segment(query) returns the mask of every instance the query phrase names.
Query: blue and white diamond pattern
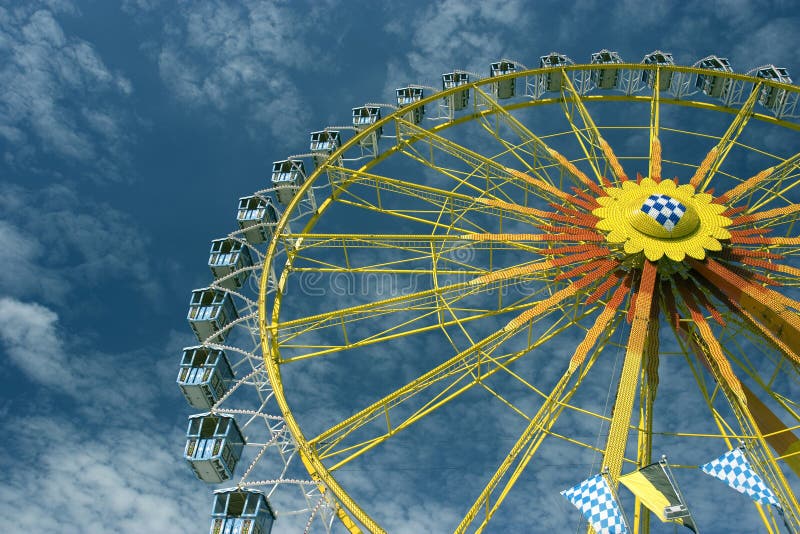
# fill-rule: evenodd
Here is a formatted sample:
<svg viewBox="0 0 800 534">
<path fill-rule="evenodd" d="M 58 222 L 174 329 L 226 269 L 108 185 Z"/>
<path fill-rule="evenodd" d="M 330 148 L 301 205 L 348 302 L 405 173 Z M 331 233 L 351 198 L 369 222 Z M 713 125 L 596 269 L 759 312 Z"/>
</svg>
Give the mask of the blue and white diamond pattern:
<svg viewBox="0 0 800 534">
<path fill-rule="evenodd" d="M 661 225 L 668 232 L 672 231 L 686 211 L 686 207 L 678 201 L 666 195 L 660 194 L 653 194 L 642 204 L 641 211 L 648 215 Z"/>
<path fill-rule="evenodd" d="M 598 534 L 629 534 L 620 509 L 605 479 L 600 473 L 561 493 L 580 510 Z"/>
<path fill-rule="evenodd" d="M 727 452 L 715 460 L 701 466 L 702 470 L 706 473 L 722 480 L 734 489 L 749 496 L 754 500 L 763 504 L 770 504 L 781 508 L 773 492 L 766 486 L 761 478 L 753 471 L 747 458 L 740 447 Z"/>
</svg>

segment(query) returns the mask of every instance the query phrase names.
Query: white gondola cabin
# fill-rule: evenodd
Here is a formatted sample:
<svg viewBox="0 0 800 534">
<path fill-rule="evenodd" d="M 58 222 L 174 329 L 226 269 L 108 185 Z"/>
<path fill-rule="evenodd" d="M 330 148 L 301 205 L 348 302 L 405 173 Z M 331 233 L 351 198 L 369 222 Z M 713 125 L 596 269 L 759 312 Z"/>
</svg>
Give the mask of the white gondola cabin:
<svg viewBox="0 0 800 534">
<path fill-rule="evenodd" d="M 667 53 L 657 50 L 643 57 L 642 63 L 648 65 L 667 66 L 674 65 L 674 61 L 671 53 Z M 659 91 L 666 91 L 670 89 L 672 83 L 673 73 L 663 71 L 659 73 Z M 655 82 L 656 74 L 656 70 L 643 70 L 641 76 L 641 81 L 647 83 L 649 87 L 653 87 Z"/>
<path fill-rule="evenodd" d="M 572 65 L 573 61 L 563 54 L 556 52 L 552 52 L 539 58 L 539 68 L 560 67 L 564 67 L 568 65 Z M 542 75 L 544 82 L 544 91 L 560 91 L 564 81 L 564 71 L 557 69 Z"/>
<path fill-rule="evenodd" d="M 251 244 L 263 243 L 269 241 L 272 236 L 272 229 L 278 220 L 277 213 L 270 197 L 248 196 L 239 199 L 237 214 L 237 221 L 239 228 L 244 231 L 244 238 Z"/>
<path fill-rule="evenodd" d="M 190 416 L 184 456 L 199 479 L 209 483 L 218 483 L 230 479 L 240 458 L 244 445 L 244 439 L 238 425 L 233 417 L 208 413 Z"/>
<path fill-rule="evenodd" d="M 177 383 L 188 403 L 195 408 L 204 409 L 210 409 L 225 393 L 229 389 L 234 377 L 230 364 L 224 351 L 201 346 L 184 347 Z"/>
<path fill-rule="evenodd" d="M 695 84 L 695 87 L 707 95 L 714 98 L 718 98 L 725 100 L 732 86 L 733 81 L 731 79 L 709 73 L 710 74 L 698 74 Z M 706 70 L 720 72 L 732 72 L 733 70 L 727 58 L 723 58 L 713 55 L 711 55 L 698 61 L 694 66 Z"/>
<path fill-rule="evenodd" d="M 422 87 L 412 86 L 407 86 L 405 87 L 396 89 L 396 100 L 398 107 L 402 108 L 420 101 L 424 96 Z M 416 124 L 420 123 L 424 115 L 424 106 L 417 106 L 403 117 Z"/>
<path fill-rule="evenodd" d="M 617 89 L 619 84 L 620 72 L 620 68 L 605 67 L 593 69 L 591 72 L 591 79 L 595 86 L 600 89 Z M 614 65 L 624 63 L 617 52 L 604 49 L 592 54 L 590 62 L 595 65 Z"/>
<path fill-rule="evenodd" d="M 447 90 L 469 84 L 469 74 L 465 72 L 450 72 L 442 75 L 442 84 L 443 90 Z M 445 99 L 448 103 L 449 107 L 454 111 L 458 111 L 463 109 L 468 105 L 469 99 L 469 90 L 466 88 L 461 91 L 457 91 Z"/>
<path fill-rule="evenodd" d="M 212 517 L 210 534 L 270 534 L 275 518 L 275 514 L 267 498 L 261 491 L 242 488 L 219 489 L 214 492 L 214 503 L 211 516 Z"/>
<path fill-rule="evenodd" d="M 358 131 L 362 131 L 376 123 L 381 119 L 381 112 L 379 107 L 375 106 L 360 106 L 352 109 L 353 119 L 353 125 Z M 382 127 L 373 130 L 372 134 L 360 139 L 359 144 L 363 149 L 368 149 L 372 151 L 373 155 L 377 155 L 378 151 L 378 143 L 382 134 Z"/>
<path fill-rule="evenodd" d="M 788 97 L 788 93 L 783 89 L 767 86 L 762 86 L 758 101 L 777 115 L 781 115 L 782 109 Z M 777 82 L 791 84 L 792 80 L 786 68 L 777 67 L 771 64 L 759 67 L 753 71 L 756 77 Z"/>
<path fill-rule="evenodd" d="M 499 99 L 506 99 L 515 96 L 515 78 L 510 78 L 492 83 L 492 89 L 495 95 Z M 516 72 L 516 64 L 509 61 L 498 61 L 490 64 L 490 77 L 493 78 Z"/>
<path fill-rule="evenodd" d="M 278 202 L 284 205 L 288 205 L 299 189 L 304 182 L 306 177 L 303 160 L 281 160 L 273 163 L 271 179 Z"/>
<path fill-rule="evenodd" d="M 229 237 L 212 241 L 208 263 L 211 271 L 220 286 L 230 289 L 240 289 L 250 274 L 249 268 L 253 265 L 252 257 L 248 248 L 240 241 Z"/>
<path fill-rule="evenodd" d="M 574 63 L 566 55 L 552 51 L 550 54 L 540 57 L 539 68 L 545 68 L 563 67 Z M 547 91 L 560 91 L 562 87 L 564 74 L 561 69 L 557 69 L 542 75 L 544 82 L 544 89 Z"/>
<path fill-rule="evenodd" d="M 341 141 L 340 132 L 336 130 L 321 130 L 323 131 L 311 132 L 310 149 L 312 153 L 315 166 L 318 166 L 325 162 L 331 154 L 341 146 Z"/>
<path fill-rule="evenodd" d="M 379 107 L 375 106 L 360 106 L 352 109 L 353 115 L 353 125 L 357 130 L 361 131 L 374 124 L 381 119 L 381 112 Z M 382 135 L 382 127 L 378 133 Z"/>
<path fill-rule="evenodd" d="M 211 341 L 223 341 L 228 335 L 222 330 L 230 323 L 238 318 L 238 313 L 231 296 L 227 291 L 210 288 L 193 290 L 191 298 L 188 315 L 188 320 L 192 329 L 200 342 Z"/>
</svg>

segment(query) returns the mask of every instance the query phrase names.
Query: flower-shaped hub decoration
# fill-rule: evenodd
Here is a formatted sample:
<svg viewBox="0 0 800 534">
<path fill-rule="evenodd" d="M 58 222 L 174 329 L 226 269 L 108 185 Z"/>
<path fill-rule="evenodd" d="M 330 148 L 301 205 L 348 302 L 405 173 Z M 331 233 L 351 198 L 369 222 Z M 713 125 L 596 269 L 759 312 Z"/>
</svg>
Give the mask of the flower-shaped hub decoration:
<svg viewBox="0 0 800 534">
<path fill-rule="evenodd" d="M 721 215 L 726 209 L 725 205 L 713 203 L 713 197 L 706 193 L 697 193 L 691 184 L 677 185 L 671 180 L 656 181 L 645 177 L 639 183 L 631 180 L 623 182 L 621 187 L 611 187 L 604 189 L 608 196 L 602 196 L 596 199 L 601 206 L 591 212 L 600 219 L 595 227 L 608 232 L 606 238 L 608 242 L 623 245 L 625 253 L 632 255 L 642 252 L 650 261 L 656 261 L 665 256 L 674 261 L 683 261 L 686 256 L 697 259 L 704 259 L 707 250 L 718 251 L 722 249 L 719 240 L 729 239 L 731 235 L 725 227 L 731 224 L 731 220 Z"/>
</svg>

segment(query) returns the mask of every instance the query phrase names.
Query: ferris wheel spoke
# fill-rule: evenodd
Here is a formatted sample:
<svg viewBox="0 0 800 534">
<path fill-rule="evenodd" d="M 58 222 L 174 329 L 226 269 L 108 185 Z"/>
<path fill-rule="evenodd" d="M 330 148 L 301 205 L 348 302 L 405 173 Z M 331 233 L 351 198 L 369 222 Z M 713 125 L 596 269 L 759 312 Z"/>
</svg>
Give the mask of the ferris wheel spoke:
<svg viewBox="0 0 800 534">
<path fill-rule="evenodd" d="M 567 120 L 585 156 L 595 175 L 596 182 L 608 187 L 612 186 L 612 182 L 606 177 L 606 169 L 609 169 L 615 178 L 615 182 L 627 181 L 627 176 L 609 144 L 602 136 L 591 115 L 586 108 L 581 96 L 575 88 L 570 78 L 565 71 L 561 71 L 563 80 L 561 105 Z M 576 110 L 583 124 L 583 128 L 579 128 L 575 123 L 575 114 Z M 601 160 L 603 160 L 605 168 L 601 169 Z"/>
<path fill-rule="evenodd" d="M 721 289 L 719 285 L 714 285 L 704 278 L 700 278 L 699 282 L 709 289 L 715 297 L 726 305 L 731 310 L 733 318 L 738 318 L 741 324 L 751 330 L 760 333 L 762 339 L 767 341 L 770 345 L 775 348 L 785 357 L 796 364 L 800 364 L 800 355 L 780 338 L 775 336 L 773 330 L 770 329 L 740 304 L 737 299 L 733 297 Z M 728 320 L 732 318 L 729 315 Z"/>
<path fill-rule="evenodd" d="M 454 222 L 468 214 L 477 213 L 496 217 L 501 214 L 496 207 L 487 207 L 487 203 L 481 201 L 487 193 L 483 190 L 470 184 L 465 188 L 461 186 L 463 180 L 448 171 L 444 171 L 454 178 L 454 189 L 460 188 L 465 189 L 470 194 L 435 187 L 406 179 L 393 178 L 373 173 L 361 171 L 353 173 L 347 181 L 348 188 L 339 190 L 339 195 L 346 193 L 356 184 L 375 191 L 375 200 L 369 203 L 379 208 L 383 208 L 388 199 L 384 198 L 387 194 L 396 195 L 415 201 L 422 201 L 430 204 L 438 209 L 437 214 L 449 214 Z M 522 222 L 527 222 L 531 220 L 526 213 L 518 212 L 516 217 L 509 217 Z M 490 195 L 492 199 L 497 200 Z"/>
<path fill-rule="evenodd" d="M 440 254 L 440 264 L 435 268 L 430 265 L 431 255 L 430 250 L 422 251 L 415 247 L 414 236 L 402 236 L 405 240 L 382 239 L 380 236 L 359 238 L 352 238 L 348 236 L 331 236 L 324 239 L 313 248 L 306 247 L 294 254 L 292 271 L 298 273 L 312 272 L 316 273 L 355 274 L 367 275 L 374 274 L 389 277 L 396 275 L 396 280 L 382 280 L 393 282 L 391 286 L 400 290 L 400 277 L 411 277 L 407 284 L 407 290 L 415 286 L 419 275 L 441 274 L 463 276 L 473 276 L 485 273 L 487 268 L 472 265 L 459 259 L 459 254 L 467 258 L 478 249 L 469 246 L 469 241 L 452 239 L 452 247 L 442 247 Z M 312 253 L 327 248 L 331 248 L 344 251 L 341 257 L 320 256 L 316 257 Z M 394 259 L 376 262 L 371 252 L 383 253 L 390 255 Z M 488 247 L 482 247 L 490 255 L 497 251 Z M 374 281 L 381 282 L 380 277 Z"/>
<path fill-rule="evenodd" d="M 464 291 L 474 291 L 468 281 L 437 288 L 427 289 L 401 295 L 388 297 L 361 304 L 356 304 L 321 313 L 303 317 L 276 322 L 269 326 L 273 338 L 281 342 L 303 333 L 324 328 L 335 327 L 345 324 L 376 317 L 382 317 L 388 314 L 404 312 L 410 309 L 426 311 L 434 309 L 438 298 L 446 294 Z"/>
<path fill-rule="evenodd" d="M 502 311 L 459 308 L 449 305 L 442 305 L 425 313 L 421 313 L 412 318 L 378 332 L 371 333 L 359 338 L 355 338 L 351 335 L 347 336 L 347 340 L 342 344 L 312 345 L 286 342 L 281 345 L 282 349 L 290 349 L 301 352 L 297 355 L 282 357 L 279 364 L 287 364 L 331 354 L 340 354 L 353 349 L 392 341 L 397 339 L 456 326 L 463 327 L 463 325 L 471 322 L 489 319 L 499 315 L 524 309 L 528 307 L 524 302 L 514 305 L 507 305 L 503 307 Z M 451 319 L 442 319 L 440 307 L 446 307 L 455 314 Z"/>
<path fill-rule="evenodd" d="M 406 121 L 400 121 L 407 132 L 415 141 L 414 145 L 405 144 L 401 145 L 400 151 L 441 174 L 452 176 L 436 163 L 435 154 L 437 150 L 466 164 L 469 170 L 465 178 L 458 179 L 460 184 L 471 178 L 475 183 L 470 182 L 472 189 L 500 200 L 514 202 L 514 198 L 505 191 L 504 187 L 517 189 L 522 194 L 528 193 L 537 196 L 547 202 L 557 201 L 569 195 L 542 178 L 516 172 L 499 162 L 471 150 L 451 140 Z M 425 142 L 430 150 L 424 151 L 418 148 L 421 141 Z"/>
<path fill-rule="evenodd" d="M 785 195 L 800 183 L 800 151 L 776 165 L 764 169 L 755 175 L 735 186 L 718 197 L 714 202 L 732 204 L 747 195 L 746 204 L 748 208 L 746 213 L 754 213 L 775 200 L 785 199 Z M 760 191 L 760 196 L 756 195 Z"/>
<path fill-rule="evenodd" d="M 724 380 L 725 386 L 741 401 L 746 402 L 741 382 L 734 372 L 729 361 L 724 355 L 723 350 L 700 309 L 693 295 L 683 285 L 679 285 L 678 290 L 688 310 L 699 336 L 705 350 L 704 352 L 710 359 L 713 364 L 718 370 L 719 374 Z"/>
<path fill-rule="evenodd" d="M 390 208 L 382 208 L 372 202 L 356 198 L 352 200 L 344 198 L 336 199 L 340 204 L 354 208 L 368 210 L 386 216 L 410 223 L 417 223 L 434 231 L 452 232 L 469 233 L 477 228 L 464 228 L 451 224 L 440 222 L 434 218 L 438 218 L 439 212 L 432 210 L 426 212 L 421 210 L 398 210 Z"/>
<path fill-rule="evenodd" d="M 484 517 L 474 532 L 481 532 L 499 508 L 519 477 L 533 457 L 544 439 L 550 432 L 564 408 L 568 406 L 571 398 L 579 388 L 582 380 L 591 368 L 596 355 L 602 350 L 603 342 L 598 345 L 598 341 L 603 335 L 607 338 L 614 332 L 610 327 L 630 287 L 630 277 L 627 278 L 619 285 L 574 352 L 567 369 L 559 381 L 546 397 L 537 414 L 530 418 L 527 427 L 493 475 L 464 517 L 454 532 L 463 532 L 475 521 L 482 510 L 486 510 Z M 579 376 L 573 385 L 566 389 L 574 373 L 580 369 Z M 492 501 L 493 496 L 505 479 L 505 484 Z M 594 347 L 593 357 L 586 361 Z M 508 472 L 513 466 L 513 471 L 507 476 Z"/>
<path fill-rule="evenodd" d="M 323 445 L 318 449 L 321 459 L 347 453 L 347 457 L 336 464 L 331 470 L 345 464 L 421 419 L 527 353 L 550 340 L 572 325 L 570 321 L 529 343 L 524 349 L 499 356 L 490 356 L 508 339 L 514 336 L 524 324 L 546 316 L 559 309 L 561 302 L 575 295 L 580 288 L 589 284 L 577 282 L 539 302 L 498 330 L 482 339 L 457 355 L 396 390 L 375 403 L 310 440 L 312 444 Z M 419 395 L 438 383 L 451 379 L 438 393 L 432 393 L 432 398 L 398 424 L 391 424 L 391 412 L 414 397 Z M 376 436 L 364 439 L 355 445 L 342 445 L 342 441 L 357 430 L 374 421 L 380 417 L 386 417 L 386 430 Z M 584 310 L 583 315 L 591 313 L 592 309 Z"/>
<path fill-rule="evenodd" d="M 691 300 L 688 304 L 693 319 L 700 318 L 701 322 L 696 324 L 697 330 L 693 335 L 688 333 L 688 326 L 682 324 L 687 336 L 694 341 L 688 344 L 698 359 L 712 375 L 718 384 L 724 385 L 722 389 L 741 427 L 740 435 L 749 436 L 748 449 L 757 461 L 755 465 L 762 478 L 772 490 L 784 510 L 788 512 L 784 517 L 788 524 L 800 527 L 800 517 L 797 513 L 798 504 L 793 492 L 776 462 L 776 457 L 772 453 L 768 445 L 771 440 L 781 447 L 786 443 L 780 438 L 776 438 L 781 434 L 771 434 L 770 439 L 764 436 L 776 432 L 782 433 L 786 427 L 760 400 L 757 396 L 735 377 L 719 343 L 707 327 L 703 317 L 693 310 Z M 729 428 L 729 435 L 738 434 Z M 722 419 L 717 411 L 716 418 Z M 794 470 L 796 465 L 789 465 Z"/>
<path fill-rule="evenodd" d="M 578 263 L 594 266 L 598 263 L 584 263 L 588 260 L 602 261 L 605 265 L 605 260 L 598 260 L 598 258 L 604 258 L 609 254 L 609 250 L 603 247 L 588 245 L 581 246 L 584 250 L 579 253 L 567 255 L 556 259 L 538 261 L 526 264 L 511 267 L 484 274 L 472 280 L 471 284 L 483 284 L 500 280 L 505 280 L 538 272 L 558 269 Z M 601 272 L 598 277 L 605 275 L 605 272 Z M 561 279 L 557 275 L 554 281 Z"/>
<path fill-rule="evenodd" d="M 468 247 L 473 250 L 495 250 L 504 248 L 511 249 L 520 249 L 518 242 L 506 242 L 494 240 L 477 241 L 473 240 L 466 241 L 463 236 L 448 234 L 353 234 L 313 233 L 294 234 L 288 233 L 283 236 L 289 242 L 294 243 L 299 250 L 317 249 L 351 250 L 364 249 L 373 250 L 390 249 L 417 253 L 430 252 L 431 244 L 443 246 L 452 245 L 447 251 L 457 250 L 457 247 Z M 550 247 L 542 246 L 524 248 L 528 252 L 542 254 L 549 253 Z M 299 239 L 302 246 L 297 247 Z"/>
<path fill-rule="evenodd" d="M 720 386 L 725 383 L 717 368 L 709 364 L 707 347 L 697 332 L 691 332 L 687 322 L 672 324 L 673 329 L 687 359 L 691 353 L 708 371 L 714 380 L 714 390 L 710 393 L 708 385 L 699 371 L 690 363 L 691 368 L 699 389 L 719 431 L 719 435 L 731 449 L 736 447 L 736 439 L 741 444 L 743 439 L 746 439 L 750 456 L 756 460 L 756 469 L 762 478 L 784 504 L 794 499 L 793 495 L 787 499 L 780 496 L 787 483 L 780 472 L 775 479 L 775 457 L 770 453 L 763 436 L 757 429 L 757 424 L 748 410 L 741 410 L 742 406 L 731 393 Z M 715 398 L 721 389 L 738 421 L 739 428 L 735 429 L 715 405 Z M 769 518 L 764 514 L 761 505 L 754 503 L 765 523 L 770 523 L 774 532 L 780 532 L 779 521 L 769 510 L 771 517 Z M 788 518 L 790 522 L 796 522 L 796 503 L 792 515 Z"/>
<path fill-rule="evenodd" d="M 476 87 L 474 91 L 478 106 L 483 105 L 487 106 L 492 114 L 481 114 L 480 119 L 485 129 L 522 163 L 528 173 L 552 186 L 556 186 L 556 183 L 550 175 L 550 171 L 556 169 L 557 163 L 553 158 L 546 143 L 530 130 L 480 87 Z M 499 125 L 507 127 L 516 134 L 521 141 L 521 145 L 514 145 L 499 136 Z M 489 121 L 490 117 L 496 121 L 495 125 Z"/>
<path fill-rule="evenodd" d="M 717 144 L 709 151 L 701 164 L 696 170 L 693 176 L 690 180 L 690 184 L 697 187 L 699 191 L 705 190 L 741 134 L 753 113 L 753 109 L 761 92 L 761 83 L 754 87 L 752 92 L 739 110 L 736 116 Z"/>
<path fill-rule="evenodd" d="M 703 263 L 694 260 L 690 262 L 694 270 L 725 293 L 728 298 L 735 302 L 754 317 L 767 329 L 771 332 L 770 338 L 775 338 L 788 346 L 793 354 L 800 354 L 800 316 L 788 308 L 800 309 L 800 304 L 779 293 L 756 285 L 740 277 L 715 261 L 710 259 Z"/>
<path fill-rule="evenodd" d="M 360 322 L 381 317 L 384 324 L 394 314 L 405 315 L 412 313 L 422 314 L 408 319 L 406 323 L 416 321 L 425 316 L 434 316 L 442 302 L 446 302 L 450 306 L 454 306 L 461 300 L 477 294 L 498 290 L 532 282 L 542 282 L 540 289 L 532 291 L 528 286 L 527 295 L 518 303 L 497 304 L 491 307 L 481 308 L 473 306 L 459 309 L 475 315 L 464 317 L 476 319 L 499 313 L 501 309 L 511 311 L 525 305 L 525 301 L 535 297 L 547 287 L 544 283 L 550 279 L 543 273 L 531 273 L 526 276 L 519 276 L 515 281 L 499 280 L 488 280 L 477 284 L 472 277 L 465 281 L 446 284 L 441 286 L 400 295 L 396 295 L 362 304 L 358 304 L 318 314 L 276 322 L 270 326 L 271 335 L 281 344 L 286 344 L 306 334 L 312 333 L 316 336 L 323 330 L 343 333 L 345 339 L 349 339 L 348 327 Z M 389 329 L 397 328 L 391 325 Z"/>
<path fill-rule="evenodd" d="M 720 345 L 729 361 L 736 365 L 760 387 L 760 396 L 751 390 L 745 382 L 741 384 L 748 408 L 752 414 L 760 433 L 778 456 L 787 456 L 784 461 L 796 475 L 800 476 L 800 457 L 790 455 L 796 450 L 800 449 L 800 440 L 792 429 L 785 424 L 778 415 L 761 400 L 761 396 L 771 399 L 791 417 L 795 426 L 800 422 L 800 416 L 774 389 L 761 375 L 759 370 L 750 360 L 749 351 L 742 347 L 737 336 L 727 335 L 725 341 L 720 340 Z"/>
<path fill-rule="evenodd" d="M 486 364 L 481 368 L 486 353 L 490 354 L 495 350 L 507 339 L 513 335 L 501 329 L 486 337 L 459 354 L 398 389 L 349 418 L 335 425 L 308 442 L 317 447 L 317 452 L 322 460 L 347 454 L 346 458 L 337 462 L 330 470 L 335 470 L 405 429 L 474 386 L 478 382 L 472 378 L 480 370 L 480 376 L 484 378 L 493 375 L 500 367 L 487 368 L 491 364 Z M 415 397 L 421 397 L 441 381 L 445 384 L 438 392 L 430 391 L 430 397 L 421 407 L 399 422 L 390 420 L 392 412 Z M 385 429 L 367 438 L 361 437 L 354 445 L 344 441 L 352 434 L 378 418 L 386 418 Z M 522 351 L 496 356 L 495 360 L 510 364 L 531 349 L 527 348 Z"/>
<path fill-rule="evenodd" d="M 797 220 L 800 212 L 800 204 L 792 203 L 782 207 L 750 213 L 733 217 L 731 227 L 733 227 L 760 222 L 759 226 L 763 228 L 769 228 L 775 226 L 782 226 L 787 225 L 791 227 Z"/>
<path fill-rule="evenodd" d="M 632 304 L 636 310 L 632 322 L 622 370 L 620 375 L 610 428 L 603 460 L 604 466 L 608 468 L 611 480 L 616 482 L 621 472 L 630 425 L 637 383 L 643 357 L 646 351 L 647 335 L 652 315 L 651 306 L 655 303 L 653 298 L 658 277 L 656 265 L 648 260 L 644 260 L 641 277 L 635 300 Z"/>
<path fill-rule="evenodd" d="M 660 111 L 661 107 L 660 98 L 660 69 L 656 69 L 651 104 L 649 134 L 649 177 L 657 180 L 661 178 L 662 160 L 662 149 L 659 136 L 660 130 Z M 619 179 L 623 182 L 627 177 Z"/>
</svg>

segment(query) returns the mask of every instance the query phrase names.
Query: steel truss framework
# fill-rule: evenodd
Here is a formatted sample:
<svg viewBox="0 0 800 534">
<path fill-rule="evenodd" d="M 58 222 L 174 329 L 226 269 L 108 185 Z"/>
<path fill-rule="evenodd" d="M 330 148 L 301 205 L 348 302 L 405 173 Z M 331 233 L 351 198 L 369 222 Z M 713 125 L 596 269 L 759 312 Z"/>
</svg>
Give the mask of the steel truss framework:
<svg viewBox="0 0 800 534">
<path fill-rule="evenodd" d="M 300 487 L 297 513 L 307 515 L 306 531 L 318 524 L 330 531 L 335 515 L 350 532 L 384 532 L 382 504 L 397 497 L 365 495 L 351 473 L 374 468 L 373 459 L 397 442 L 437 464 L 449 458 L 441 445 L 426 441 L 425 432 L 475 403 L 491 402 L 492 417 L 507 418 L 514 439 L 493 451 L 491 467 L 473 475 L 452 530 L 472 533 L 513 520 L 501 505 L 529 486 L 539 458 L 558 447 L 579 459 L 563 480 L 564 487 L 606 466 L 614 484 L 621 473 L 647 464 L 665 446 L 686 455 L 686 468 L 700 462 L 689 450 L 723 450 L 743 442 L 757 471 L 777 495 L 784 512 L 756 505 L 756 512 L 769 532 L 779 532 L 784 521 L 800 532 L 800 510 L 792 487 L 800 470 L 798 391 L 800 360 L 798 233 L 800 153 L 763 143 L 766 131 L 782 133 L 798 146 L 797 87 L 727 72 L 713 72 L 728 84 L 723 100 L 707 98 L 694 87 L 707 70 L 689 67 L 613 64 L 619 75 L 616 91 L 599 90 L 594 84 L 596 64 L 529 70 L 471 82 L 418 100 L 359 130 L 330 155 L 299 155 L 319 162 L 271 230 L 275 238 L 261 247 L 246 243 L 241 232 L 231 233 L 255 252 L 250 286 L 235 292 L 242 318 L 228 329 L 245 332 L 237 346 L 204 343 L 239 355 L 236 385 L 211 411 L 235 415 L 249 435 L 250 462 L 238 485 L 265 487 L 276 500 L 285 487 Z M 683 240 L 620 237 L 602 222 L 621 192 L 638 188 L 692 188 L 685 201 L 698 212 L 700 229 Z M 492 84 L 513 79 L 523 90 L 518 97 L 500 101 Z M 685 389 L 692 389 L 691 422 L 673 417 Z M 649 532 L 650 516 L 636 501 L 632 513 L 635 532 Z M 269 469 L 281 476 L 259 480 L 255 474 L 273 449 L 279 459 Z M 766 90 L 782 91 L 778 106 L 766 110 L 758 103 Z M 410 358 L 411 371 L 395 362 L 405 350 L 426 352 L 426 358 Z M 454 113 L 452 99 L 468 90 L 470 107 Z M 449 435 L 448 439 L 470 441 L 470 435 Z M 307 474 L 290 478 L 300 463 Z M 669 89 L 661 91 L 663 76 L 671 77 Z M 709 227 L 702 240 L 691 237 Z"/>
</svg>

